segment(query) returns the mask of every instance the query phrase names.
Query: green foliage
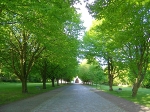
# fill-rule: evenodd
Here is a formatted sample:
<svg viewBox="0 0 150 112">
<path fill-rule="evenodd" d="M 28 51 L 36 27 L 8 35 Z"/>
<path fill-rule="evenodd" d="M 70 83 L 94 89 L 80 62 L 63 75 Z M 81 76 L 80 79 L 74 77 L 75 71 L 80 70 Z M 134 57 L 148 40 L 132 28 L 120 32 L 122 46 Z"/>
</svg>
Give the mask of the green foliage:
<svg viewBox="0 0 150 112">
<path fill-rule="evenodd" d="M 90 78 L 89 71 L 89 67 L 90 65 L 86 63 L 86 60 L 82 60 L 84 61 L 80 64 L 78 71 L 79 71 L 78 75 L 79 73 L 79 76 L 83 82 L 90 82 L 91 76 Z"/>
<path fill-rule="evenodd" d="M 0 82 L 20 82 L 19 78 L 13 73 L 9 72 L 9 70 L 5 68 L 6 69 L 2 68 L 2 72 L 0 74 Z"/>
<path fill-rule="evenodd" d="M 145 78 L 142 83 L 142 87 L 146 88 L 150 88 L 150 66 L 148 66 L 148 68 Z M 149 63 L 149 65 L 150 65 L 150 64 Z"/>
<path fill-rule="evenodd" d="M 144 1 L 135 1 L 137 0 L 131 1 L 123 1 L 119 0 L 110 1 L 100 0 L 96 0 L 92 5 L 88 5 L 89 10 L 92 15 L 98 20 L 97 25 L 92 28 L 92 29 L 95 33 L 89 34 L 91 35 L 84 38 L 90 37 L 92 39 L 88 42 L 92 42 L 94 46 L 94 52 L 98 54 L 95 55 L 98 56 L 102 57 L 106 60 L 110 59 L 113 60 L 111 64 L 113 68 L 117 66 L 118 68 L 121 64 L 122 68 L 118 70 L 124 70 L 124 68 L 129 68 L 128 71 L 129 75 L 128 76 L 134 87 L 132 96 L 135 96 L 140 85 L 146 76 L 147 75 L 146 73 L 149 62 L 149 51 L 150 43 L 149 28 L 150 30 L 149 21 L 150 16 L 149 13 L 149 6 L 150 2 L 146 0 Z M 88 31 L 91 32 L 93 31 Z M 109 70 L 109 65 L 108 68 Z"/>
<path fill-rule="evenodd" d="M 10 72 L 14 72 L 23 83 L 26 83 L 26 81 L 30 72 L 33 68 L 34 64 L 38 65 L 41 70 L 41 62 L 36 59 L 42 59 L 40 60 L 46 59 L 48 63 L 55 65 L 59 65 L 61 69 L 62 68 L 68 68 L 67 71 L 71 71 L 77 64 L 76 58 L 78 54 L 77 51 L 79 43 L 77 38 L 80 36 L 80 30 L 83 30 L 82 22 L 80 20 L 80 15 L 78 14 L 73 6 L 73 4 L 78 2 L 78 0 L 65 1 L 63 0 L 55 1 L 57 0 L 45 1 L 34 1 L 36 0 L 30 1 L 11 1 L 5 0 L 0 2 L 0 22 L 1 26 L 0 31 L 3 33 L 0 33 L 1 40 L 0 43 L 0 53 L 2 54 L 0 57 L 0 63 L 2 63 L 4 68 L 9 67 Z M 35 72 L 35 74 L 30 75 L 30 79 L 35 80 L 37 76 Z M 58 74 L 58 70 L 56 70 L 54 75 Z M 40 70 L 37 72 L 41 72 Z M 24 90 L 27 91 L 27 89 Z M 52 65 L 47 65 L 50 66 Z M 39 66 L 38 63 L 39 62 Z"/>
<path fill-rule="evenodd" d="M 103 70 L 99 65 L 99 63 L 95 60 L 89 64 L 88 63 L 86 59 L 84 59 L 82 63 L 79 65 L 78 72 L 79 76 L 83 82 L 90 82 L 98 84 L 100 84 L 104 82 L 105 82 L 106 78 L 105 74 L 104 76 L 104 71 Z"/>
<path fill-rule="evenodd" d="M 34 73 L 34 74 L 31 72 L 28 77 L 28 82 L 37 83 L 43 82 L 42 81 L 42 79 L 40 75 L 38 74 L 40 73 Z"/>
</svg>

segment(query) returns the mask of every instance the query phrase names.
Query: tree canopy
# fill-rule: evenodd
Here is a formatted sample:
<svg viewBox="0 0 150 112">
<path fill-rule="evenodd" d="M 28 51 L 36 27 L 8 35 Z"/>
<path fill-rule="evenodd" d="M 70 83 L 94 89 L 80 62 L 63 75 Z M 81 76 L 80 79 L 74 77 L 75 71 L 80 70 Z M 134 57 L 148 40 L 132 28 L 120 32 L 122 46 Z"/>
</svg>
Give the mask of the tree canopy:
<svg viewBox="0 0 150 112">
<path fill-rule="evenodd" d="M 94 45 L 94 47 L 87 47 L 93 49 L 91 53 L 95 52 L 94 56 L 98 56 L 103 58 L 107 63 L 108 68 L 108 72 L 110 76 L 114 76 L 113 72 L 116 68 L 120 67 L 120 64 L 124 66 L 121 67 L 128 68 L 125 66 L 128 66 L 130 73 L 129 77 L 132 77 L 133 88 L 132 93 L 132 97 L 136 96 L 138 89 L 140 86 L 146 75 L 147 70 L 149 62 L 149 56 L 150 50 L 149 52 L 150 42 L 150 37 L 149 32 L 150 34 L 149 28 L 150 30 L 149 21 L 149 8 L 150 2 L 146 0 L 142 1 L 135 1 L 137 0 L 132 1 L 126 0 L 127 1 L 115 0 L 94 0 L 96 1 L 92 4 L 87 6 L 91 14 L 97 21 L 97 25 L 93 28 L 91 29 L 96 33 L 90 33 L 93 31 L 88 31 L 87 34 L 88 34 L 85 39 L 86 41 L 88 38 L 88 42 L 93 43 L 90 45 Z M 115 73 L 119 71 L 117 69 L 117 71 Z"/>
<path fill-rule="evenodd" d="M 27 82 L 28 76 L 33 67 L 36 62 L 43 62 L 36 59 L 41 59 L 45 60 L 46 59 L 49 64 L 48 66 L 59 65 L 61 69 L 62 67 L 67 68 L 75 67 L 74 64 L 77 64 L 76 58 L 78 54 L 77 52 L 78 46 L 78 37 L 83 29 L 82 23 L 80 19 L 80 15 L 78 14 L 73 6 L 74 3 L 79 2 L 75 0 L 68 1 L 60 0 L 61 1 L 51 0 L 52 1 L 37 0 L 29 1 L 31 0 L 23 1 L 11 1 L 5 0 L 0 2 L 0 26 L 1 24 L 0 31 L 1 31 L 0 38 L 1 61 L 3 68 L 9 68 L 10 71 L 15 73 L 22 82 L 22 92 L 24 93 L 28 92 L 27 87 Z"/>
</svg>

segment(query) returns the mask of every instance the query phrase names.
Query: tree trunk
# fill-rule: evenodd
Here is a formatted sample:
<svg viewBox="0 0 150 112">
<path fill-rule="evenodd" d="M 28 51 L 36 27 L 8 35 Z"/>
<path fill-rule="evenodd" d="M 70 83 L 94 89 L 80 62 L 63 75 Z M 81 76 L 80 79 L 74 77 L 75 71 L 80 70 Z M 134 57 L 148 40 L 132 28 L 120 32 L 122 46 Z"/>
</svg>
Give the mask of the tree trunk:
<svg viewBox="0 0 150 112">
<path fill-rule="evenodd" d="M 135 97 L 137 95 L 138 89 L 137 83 L 135 84 L 134 85 L 132 89 L 132 97 Z"/>
<path fill-rule="evenodd" d="M 46 69 L 43 69 L 45 70 L 41 73 L 42 75 L 42 79 L 43 85 L 43 89 L 46 89 L 46 81 L 47 77 L 46 76 L 46 71 L 45 73 Z"/>
<path fill-rule="evenodd" d="M 51 78 L 52 83 L 52 87 L 55 87 L 54 81 L 55 83 L 55 78 Z"/>
<path fill-rule="evenodd" d="M 139 88 L 142 82 L 143 81 L 146 74 L 146 72 L 148 63 L 147 60 L 145 65 L 141 62 L 143 62 L 142 59 L 143 61 L 143 57 L 140 61 L 140 64 L 139 62 L 137 67 L 138 69 L 137 77 L 134 83 L 132 91 L 132 97 L 135 97 L 137 94 Z M 136 73 L 136 72 L 135 71 L 135 73 Z"/>
<path fill-rule="evenodd" d="M 46 78 L 43 78 L 42 82 L 43 80 L 43 89 L 46 89 Z"/>
<path fill-rule="evenodd" d="M 56 79 L 57 83 L 57 86 L 59 86 L 59 79 Z"/>
<path fill-rule="evenodd" d="M 108 78 L 109 82 L 108 80 L 109 87 L 109 91 L 113 91 L 113 73 L 112 75 L 113 70 L 112 59 L 110 58 L 108 58 L 108 63 L 107 61 L 108 65 Z"/>
<path fill-rule="evenodd" d="M 22 84 L 22 93 L 28 93 L 27 84 L 27 79 L 23 79 L 21 80 Z"/>
<path fill-rule="evenodd" d="M 133 86 L 132 91 L 132 97 L 134 97 L 138 94 L 137 93 L 142 81 L 143 81 L 143 77 L 139 78 L 141 79 L 137 78 L 136 79 L 136 80 Z"/>
<path fill-rule="evenodd" d="M 109 74 L 109 91 L 113 91 L 113 75 Z"/>
<path fill-rule="evenodd" d="M 46 89 L 46 85 L 47 73 L 48 65 L 46 59 L 43 60 L 43 65 L 41 69 L 42 80 L 43 84 L 43 89 Z"/>
</svg>

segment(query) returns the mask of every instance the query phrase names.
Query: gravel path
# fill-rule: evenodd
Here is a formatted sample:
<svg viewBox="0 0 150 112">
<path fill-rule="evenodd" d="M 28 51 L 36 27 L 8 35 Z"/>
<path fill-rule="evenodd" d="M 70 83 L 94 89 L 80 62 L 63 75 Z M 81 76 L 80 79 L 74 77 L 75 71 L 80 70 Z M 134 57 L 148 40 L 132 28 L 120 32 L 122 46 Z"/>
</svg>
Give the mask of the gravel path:
<svg viewBox="0 0 150 112">
<path fill-rule="evenodd" d="M 150 112 L 150 109 L 133 103 L 117 97 L 111 95 L 95 89 L 90 88 L 92 87 L 82 85 L 74 84 L 76 85 L 66 86 L 40 95 L 20 101 L 5 105 L 0 107 L 0 112 Z"/>
</svg>

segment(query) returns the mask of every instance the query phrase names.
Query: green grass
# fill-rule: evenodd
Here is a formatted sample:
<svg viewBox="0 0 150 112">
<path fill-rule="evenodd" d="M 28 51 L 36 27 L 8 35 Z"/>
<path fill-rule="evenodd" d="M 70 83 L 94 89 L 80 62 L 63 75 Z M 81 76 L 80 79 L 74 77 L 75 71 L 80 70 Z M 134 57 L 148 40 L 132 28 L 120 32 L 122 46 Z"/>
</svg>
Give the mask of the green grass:
<svg viewBox="0 0 150 112">
<path fill-rule="evenodd" d="M 0 82 L 0 105 L 1 105 L 13 102 L 19 100 L 34 96 L 38 94 L 46 92 L 57 88 L 62 87 L 60 86 L 52 87 L 51 84 L 48 83 L 47 85 L 47 89 L 42 89 L 42 83 L 28 83 L 28 92 L 27 94 L 23 94 L 22 92 L 21 83 L 6 83 Z M 37 86 L 41 88 L 40 89 L 38 88 L 37 87 Z"/>
<path fill-rule="evenodd" d="M 98 89 L 103 90 L 103 91 L 119 97 L 129 100 L 135 103 L 149 107 L 150 107 L 150 89 L 143 88 L 139 88 L 136 98 L 135 96 L 134 98 L 131 96 L 132 92 L 132 88 L 130 87 L 114 86 L 113 87 L 114 91 L 111 91 L 109 91 L 109 87 L 105 85 L 100 85 L 102 86 L 98 86 Z M 115 91 L 116 90 L 119 88 L 122 88 L 122 91 L 118 93 L 118 92 Z M 95 84 L 93 87 L 96 88 Z"/>
</svg>

